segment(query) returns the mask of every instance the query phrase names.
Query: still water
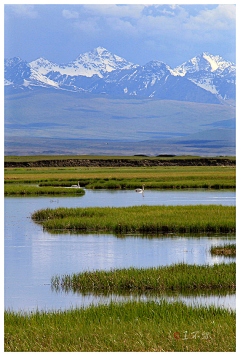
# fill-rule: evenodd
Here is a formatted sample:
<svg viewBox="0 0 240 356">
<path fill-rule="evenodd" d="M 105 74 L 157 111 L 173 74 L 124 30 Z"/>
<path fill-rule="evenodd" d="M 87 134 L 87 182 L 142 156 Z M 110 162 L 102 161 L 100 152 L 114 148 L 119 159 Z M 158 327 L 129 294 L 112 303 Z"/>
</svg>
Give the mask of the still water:
<svg viewBox="0 0 240 356">
<path fill-rule="evenodd" d="M 43 231 L 42 227 L 31 220 L 31 214 L 35 211 L 43 208 L 70 207 L 109 206 L 153 205 L 219 204 L 226 205 L 236 205 L 236 199 L 235 192 L 227 191 L 145 191 L 144 195 L 129 191 L 86 190 L 85 197 L 62 197 L 58 198 L 42 197 L 17 198 L 5 197 L 5 309 L 30 311 L 35 310 L 49 310 L 64 309 L 77 306 L 86 306 L 92 303 L 106 303 L 110 300 L 143 299 L 150 299 L 159 300 L 160 296 L 133 295 L 129 296 L 121 296 L 111 295 L 105 296 L 85 295 L 52 291 L 50 283 L 51 277 L 57 274 L 66 274 L 88 270 L 119 268 L 134 266 L 135 267 L 149 267 L 183 262 L 191 264 L 209 264 L 234 261 L 236 259 L 226 259 L 220 256 L 211 257 L 209 249 L 212 245 L 228 243 L 231 236 L 178 236 L 173 234 L 151 237 L 128 235 L 124 237 L 118 237 L 111 234 L 53 234 Z M 176 296 L 160 295 L 168 300 L 177 299 L 187 303 L 204 304 L 213 303 L 227 307 L 235 308 L 235 294 L 223 296 L 199 296 L 195 298 L 181 295 Z"/>
</svg>

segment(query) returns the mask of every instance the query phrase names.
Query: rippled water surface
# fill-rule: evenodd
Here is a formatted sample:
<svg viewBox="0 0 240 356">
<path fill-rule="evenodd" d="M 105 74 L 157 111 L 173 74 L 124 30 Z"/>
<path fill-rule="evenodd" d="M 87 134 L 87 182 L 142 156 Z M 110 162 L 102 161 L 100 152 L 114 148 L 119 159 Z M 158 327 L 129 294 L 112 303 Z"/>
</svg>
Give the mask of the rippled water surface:
<svg viewBox="0 0 240 356">
<path fill-rule="evenodd" d="M 110 300 L 124 300 L 130 296 L 100 296 L 58 293 L 52 291 L 50 285 L 51 277 L 56 274 L 66 274 L 88 270 L 119 268 L 134 266 L 135 267 L 148 267 L 171 264 L 180 262 L 200 264 L 211 264 L 223 261 L 229 262 L 236 259 L 226 259 L 221 256 L 212 257 L 209 252 L 210 246 L 230 241 L 231 236 L 183 236 L 171 235 L 147 237 L 129 235 L 124 237 L 118 237 L 111 234 L 53 234 L 43 231 L 42 227 L 31 220 L 31 215 L 34 211 L 48 207 L 53 208 L 63 206 L 68 207 L 111 206 L 152 205 L 221 204 L 228 205 L 235 205 L 235 192 L 227 191 L 146 191 L 143 196 L 132 191 L 94 191 L 86 190 L 85 197 L 70 197 L 52 198 L 48 197 L 10 198 L 5 198 L 5 308 L 14 310 L 63 309 L 76 306 L 85 306 L 91 303 L 106 302 Z M 219 303 L 224 306 L 234 308 L 235 304 L 235 295 L 229 295 L 224 297 L 216 296 L 209 297 L 203 296 L 194 298 L 177 296 L 188 303 Z M 130 298 L 147 298 L 143 296 L 133 296 Z M 165 298 L 175 298 L 175 296 L 165 296 Z M 151 298 L 159 299 L 159 295 Z"/>
</svg>

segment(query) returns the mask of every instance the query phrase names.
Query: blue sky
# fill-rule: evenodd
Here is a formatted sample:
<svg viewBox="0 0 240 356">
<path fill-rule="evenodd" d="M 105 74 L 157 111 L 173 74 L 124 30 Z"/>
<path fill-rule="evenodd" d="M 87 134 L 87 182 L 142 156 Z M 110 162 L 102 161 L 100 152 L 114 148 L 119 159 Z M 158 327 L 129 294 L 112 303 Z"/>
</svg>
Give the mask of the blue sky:
<svg viewBox="0 0 240 356">
<path fill-rule="evenodd" d="M 208 52 L 215 55 L 219 54 L 225 59 L 235 62 L 236 50 L 235 46 L 236 38 L 236 7 L 232 4 L 214 4 L 162 5 L 156 4 L 152 5 L 132 4 L 119 5 L 108 3 L 104 5 L 99 4 L 91 5 L 77 4 L 67 5 L 63 4 L 45 5 L 13 5 L 5 3 L 5 13 L 4 18 L 5 28 L 4 32 L 5 58 L 18 56 L 29 62 L 40 57 L 44 57 L 59 64 L 67 63 L 75 59 L 80 54 L 99 46 L 105 47 L 111 52 L 120 56 L 134 63 L 142 65 L 151 60 L 160 60 L 174 67 L 203 52 Z"/>
</svg>

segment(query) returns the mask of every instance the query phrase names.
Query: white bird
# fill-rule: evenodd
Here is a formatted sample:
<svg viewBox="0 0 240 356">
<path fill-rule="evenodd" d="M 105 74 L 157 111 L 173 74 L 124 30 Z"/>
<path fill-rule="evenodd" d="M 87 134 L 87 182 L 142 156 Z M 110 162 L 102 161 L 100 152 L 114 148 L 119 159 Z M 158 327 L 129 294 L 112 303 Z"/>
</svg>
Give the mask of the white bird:
<svg viewBox="0 0 240 356">
<path fill-rule="evenodd" d="M 76 188 L 80 188 L 80 187 L 79 180 L 77 185 L 73 185 L 70 187 Z"/>
<path fill-rule="evenodd" d="M 141 190 L 140 188 L 135 189 L 135 192 L 142 193 L 144 192 L 144 186 L 146 185 L 143 185 Z"/>
</svg>

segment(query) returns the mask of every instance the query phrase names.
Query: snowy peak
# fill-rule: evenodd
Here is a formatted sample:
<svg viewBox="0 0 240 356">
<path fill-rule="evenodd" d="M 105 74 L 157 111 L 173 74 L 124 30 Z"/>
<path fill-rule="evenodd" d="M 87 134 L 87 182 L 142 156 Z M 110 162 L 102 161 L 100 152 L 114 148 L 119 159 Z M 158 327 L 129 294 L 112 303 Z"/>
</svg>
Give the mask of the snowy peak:
<svg viewBox="0 0 240 356">
<path fill-rule="evenodd" d="M 224 60 L 221 56 L 217 55 L 216 56 L 212 55 L 207 52 L 203 52 L 202 54 L 197 56 L 177 67 L 173 70 L 176 75 L 185 76 L 186 74 L 197 73 L 195 72 L 205 71 L 209 73 L 217 72 L 219 74 L 223 72 L 226 68 L 231 67 L 233 71 L 235 67 L 233 63 L 229 61 Z"/>
<path fill-rule="evenodd" d="M 40 58 L 30 63 L 31 68 L 37 71 L 43 75 L 46 75 L 50 72 L 58 72 L 62 75 L 73 76 L 80 76 L 91 77 L 95 75 L 101 78 L 106 74 L 114 70 L 121 69 L 126 69 L 130 68 L 134 66 L 133 64 L 118 56 L 113 54 L 102 47 L 97 47 L 91 51 L 79 55 L 77 59 L 67 64 L 63 64 L 59 65 L 55 63 L 49 61 L 44 58 Z"/>
<path fill-rule="evenodd" d="M 217 55 L 215 56 L 208 53 L 203 53 L 202 56 L 210 65 L 211 67 L 211 72 L 219 71 L 217 72 L 219 73 L 223 72 L 226 68 L 232 67 L 233 70 L 235 67 L 234 63 L 224 60 L 221 56 Z"/>
<path fill-rule="evenodd" d="M 5 68 L 8 67 L 13 67 L 21 62 L 23 62 L 23 60 L 19 57 L 14 57 L 10 59 L 6 59 L 4 60 L 4 64 Z"/>
<path fill-rule="evenodd" d="M 101 47 L 98 47 L 94 49 L 89 52 L 86 52 L 85 55 L 87 55 L 97 58 L 114 56 L 116 55 L 114 55 L 105 48 Z M 81 58 L 84 54 L 82 55 L 80 54 L 78 58 Z"/>
<path fill-rule="evenodd" d="M 36 69 L 33 69 L 33 67 L 25 61 L 18 57 L 13 58 L 5 61 L 5 85 L 13 85 L 14 87 L 21 86 L 25 88 L 32 88 L 32 86 L 37 86 L 52 87 L 58 88 L 58 84 L 44 76 L 36 65 Z M 44 60 L 47 62 L 49 61 Z M 39 61 L 40 64 L 40 58 Z"/>
<path fill-rule="evenodd" d="M 225 61 L 221 62 L 218 60 L 222 57 L 210 55 L 209 53 L 203 53 L 202 55 L 202 59 L 203 58 L 210 64 L 211 68 L 211 72 L 212 72 L 216 71 L 219 67 L 219 64 L 226 63 L 224 62 Z"/>
<path fill-rule="evenodd" d="M 68 65 L 74 67 L 78 75 L 83 75 L 88 77 L 92 77 L 93 75 L 97 75 L 102 78 L 106 73 L 112 72 L 114 70 L 128 69 L 134 66 L 133 63 L 126 61 L 125 59 L 113 54 L 102 47 L 97 47 L 91 51 L 83 54 L 79 55 L 76 60 Z"/>
<path fill-rule="evenodd" d="M 163 62 L 155 60 L 153 60 L 149 62 L 143 67 L 147 69 L 152 69 L 157 71 L 160 70 L 169 71 L 171 70 L 170 67 Z"/>
<path fill-rule="evenodd" d="M 100 55 L 104 52 L 108 52 L 106 49 L 100 46 L 95 49 L 95 51 Z"/>
<path fill-rule="evenodd" d="M 220 99 L 227 100 L 225 99 L 235 98 L 235 92 L 236 68 L 233 62 L 224 60 L 221 56 L 217 55 L 212 55 L 207 52 L 203 52 L 202 54 L 195 57 L 172 70 L 172 75 L 184 77 L 191 81 L 199 87 L 215 95 Z"/>
<path fill-rule="evenodd" d="M 141 75 L 144 77 L 145 77 L 144 83 L 148 85 L 150 82 L 152 87 L 158 80 L 160 80 L 165 77 L 171 75 L 171 71 L 170 67 L 163 62 L 154 60 L 149 62 L 145 65 L 142 67 L 142 71 Z"/>
<path fill-rule="evenodd" d="M 18 57 L 14 57 L 14 58 L 6 60 L 5 59 L 4 77 L 8 84 L 11 83 L 22 84 L 24 80 L 24 79 L 29 78 L 30 74 L 31 76 L 31 71 L 30 67 L 27 62 Z"/>
<path fill-rule="evenodd" d="M 52 71 L 58 71 L 59 67 L 60 66 L 42 57 L 41 57 L 36 60 L 29 63 L 30 67 L 34 70 L 38 71 L 40 74 L 45 75 L 49 72 Z"/>
</svg>

